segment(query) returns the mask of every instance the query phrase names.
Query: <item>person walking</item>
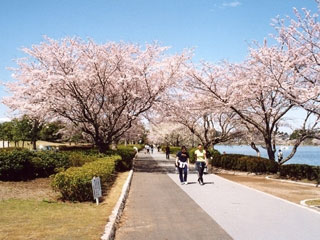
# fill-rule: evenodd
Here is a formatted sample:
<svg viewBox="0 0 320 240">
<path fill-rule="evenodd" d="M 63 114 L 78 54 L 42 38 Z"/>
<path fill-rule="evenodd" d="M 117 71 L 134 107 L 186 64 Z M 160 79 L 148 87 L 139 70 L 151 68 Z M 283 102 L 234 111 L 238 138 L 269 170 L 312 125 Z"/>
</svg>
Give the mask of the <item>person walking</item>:
<svg viewBox="0 0 320 240">
<path fill-rule="evenodd" d="M 169 159 L 170 157 L 170 148 L 168 144 L 165 149 L 166 155 L 166 159 Z"/>
<path fill-rule="evenodd" d="M 189 155 L 185 146 L 182 146 L 180 151 L 176 154 L 176 165 L 178 169 L 179 173 L 180 183 L 183 184 L 188 184 L 187 180 L 188 168 L 190 163 L 189 160 Z"/>
<path fill-rule="evenodd" d="M 283 158 L 283 154 L 281 150 L 282 149 L 279 149 L 278 154 L 278 163 L 280 164 Z"/>
<path fill-rule="evenodd" d="M 203 148 L 201 143 L 200 145 L 199 143 L 198 148 L 194 153 L 195 160 L 196 162 L 196 166 L 198 173 L 198 181 L 200 185 L 204 185 L 203 176 L 205 166 L 208 164 L 206 155 L 206 151 Z"/>
</svg>

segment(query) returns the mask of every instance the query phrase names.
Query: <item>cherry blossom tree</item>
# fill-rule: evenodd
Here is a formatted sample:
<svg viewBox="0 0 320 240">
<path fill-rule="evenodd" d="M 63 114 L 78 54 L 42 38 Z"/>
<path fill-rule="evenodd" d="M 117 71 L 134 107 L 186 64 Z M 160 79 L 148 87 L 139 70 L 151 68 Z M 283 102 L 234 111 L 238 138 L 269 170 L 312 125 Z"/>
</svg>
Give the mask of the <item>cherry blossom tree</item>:
<svg viewBox="0 0 320 240">
<path fill-rule="evenodd" d="M 129 143 L 134 144 L 138 143 L 140 139 L 141 140 L 142 140 L 142 136 L 145 134 L 146 130 L 144 125 L 140 119 L 137 119 L 132 123 L 132 127 L 121 136 L 120 141 L 124 142 L 125 144 L 125 145 Z"/>
<path fill-rule="evenodd" d="M 295 142 L 292 152 L 281 163 L 288 161 L 295 153 L 298 147 L 305 139 L 312 138 L 319 139 L 319 121 L 320 113 L 319 109 L 320 97 L 320 83 L 319 79 L 320 75 L 320 24 L 318 15 L 320 8 L 320 1 L 315 1 L 318 5 L 318 13 L 314 14 L 309 10 L 303 9 L 300 11 L 294 8 L 294 18 L 288 17 L 286 19 L 276 18 L 273 24 L 279 34 L 273 36 L 278 41 L 280 46 L 287 52 L 287 54 L 291 59 L 291 63 L 288 70 L 291 72 L 291 76 L 287 81 L 278 83 L 285 96 L 292 101 L 306 110 L 306 116 Z"/>
<path fill-rule="evenodd" d="M 190 140 L 190 135 L 188 129 L 186 129 L 183 125 L 173 122 L 168 121 L 164 119 L 161 120 L 163 121 L 157 123 L 153 120 L 150 125 L 151 125 L 150 130 L 148 137 L 148 142 L 155 144 L 168 144 L 176 146 L 181 146 L 182 144 L 186 144 L 191 141 Z"/>
<path fill-rule="evenodd" d="M 3 102 L 18 113 L 36 117 L 40 119 L 53 119 L 68 122 L 79 128 L 92 139 L 101 152 L 105 152 L 113 141 L 121 136 L 132 126 L 132 122 L 140 115 L 151 108 L 154 102 L 158 101 L 170 86 L 175 83 L 180 76 L 180 67 L 188 59 L 189 55 L 184 53 L 171 56 L 164 55 L 168 47 L 162 47 L 157 44 L 148 44 L 143 48 L 135 44 L 118 43 L 110 42 L 103 44 L 98 44 L 91 40 L 86 41 L 76 38 L 66 38 L 59 41 L 47 38 L 43 42 L 28 49 L 22 49 L 28 56 L 18 60 L 18 69 L 13 69 L 16 82 L 7 84 L 12 96 L 5 98 Z"/>
<path fill-rule="evenodd" d="M 285 51 L 281 51 L 281 49 L 269 47 L 265 45 L 257 49 L 251 49 L 249 57 L 244 63 L 236 64 L 224 63 L 220 65 L 214 65 L 207 63 L 203 63 L 201 69 L 195 67 L 188 73 L 189 79 L 188 86 L 204 96 L 210 99 L 210 102 L 218 102 L 229 108 L 241 118 L 245 122 L 260 132 L 263 138 L 268 155 L 271 160 L 275 159 L 276 146 L 274 141 L 274 137 L 279 122 L 286 113 L 296 105 L 292 101 L 284 97 L 279 89 L 276 81 L 284 81 L 290 76 L 286 71 L 288 62 L 288 58 Z"/>
<path fill-rule="evenodd" d="M 283 83 L 279 82 L 279 83 L 287 97 L 309 111 L 319 115 L 320 91 L 320 83 L 319 79 L 320 75 L 320 26 L 318 14 L 312 14 L 310 10 L 304 9 L 300 11 L 294 8 L 294 18 L 287 17 L 287 19 L 275 18 L 273 24 L 278 33 L 279 34 L 273 36 L 279 43 L 282 48 L 286 50 L 291 59 L 291 72 L 292 76 L 289 81 Z M 320 8 L 320 1 L 316 1 L 318 4 L 318 13 Z"/>
<path fill-rule="evenodd" d="M 229 108 L 223 107 L 220 103 L 219 105 L 205 102 L 206 98 L 198 98 L 196 92 L 189 92 L 188 88 L 184 88 L 182 83 L 178 88 L 172 89 L 157 107 L 158 116 L 163 122 L 163 120 L 181 125 L 188 129 L 192 135 L 192 143 L 193 147 L 195 141 L 200 143 L 206 148 L 216 145 L 216 144 L 226 142 L 236 137 L 239 137 L 240 133 L 235 127 L 234 120 L 235 114 Z"/>
</svg>

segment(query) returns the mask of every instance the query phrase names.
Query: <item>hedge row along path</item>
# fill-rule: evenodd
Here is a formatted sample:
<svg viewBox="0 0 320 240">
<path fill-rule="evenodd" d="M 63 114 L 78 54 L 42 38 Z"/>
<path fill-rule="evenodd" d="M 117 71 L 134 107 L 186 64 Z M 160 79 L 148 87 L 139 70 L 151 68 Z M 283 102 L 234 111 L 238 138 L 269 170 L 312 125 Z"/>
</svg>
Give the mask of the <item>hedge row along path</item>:
<svg viewBox="0 0 320 240">
<path fill-rule="evenodd" d="M 168 239 L 172 240 L 185 239 L 237 239 L 242 240 L 258 239 L 262 240 L 267 239 L 288 240 L 301 239 L 316 240 L 320 239 L 320 231 L 319 227 L 320 213 L 290 202 L 230 181 L 213 174 L 204 175 L 205 185 L 201 186 L 196 182 L 197 178 L 196 174 L 192 171 L 188 178 L 189 185 L 180 185 L 177 174 L 174 174 L 173 159 L 167 161 L 163 152 L 151 154 L 139 153 L 135 166 L 135 171 L 126 207 L 116 234 L 116 240 L 131 239 L 153 239 L 157 240 Z"/>
</svg>

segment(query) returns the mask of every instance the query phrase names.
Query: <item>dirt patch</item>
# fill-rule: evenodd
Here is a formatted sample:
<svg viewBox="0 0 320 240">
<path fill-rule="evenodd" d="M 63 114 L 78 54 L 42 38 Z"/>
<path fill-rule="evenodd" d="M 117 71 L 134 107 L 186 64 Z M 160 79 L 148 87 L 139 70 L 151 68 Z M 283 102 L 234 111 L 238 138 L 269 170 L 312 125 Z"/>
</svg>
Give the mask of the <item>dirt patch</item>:
<svg viewBox="0 0 320 240">
<path fill-rule="evenodd" d="M 219 173 L 218 175 L 225 178 L 230 180 L 247 186 L 276 196 L 290 201 L 299 204 L 301 200 L 320 198 L 320 188 L 316 187 L 300 185 L 293 183 L 287 183 L 271 180 L 267 180 L 264 175 L 259 176 L 247 175 L 236 175 L 224 173 Z"/>
<path fill-rule="evenodd" d="M 59 194 L 53 191 L 50 185 L 50 178 L 39 178 L 34 180 L 29 181 L 11 182 L 6 182 L 0 181 L 0 200 L 14 199 L 20 199 L 25 200 L 29 199 L 38 200 L 56 200 L 59 196 Z"/>
</svg>

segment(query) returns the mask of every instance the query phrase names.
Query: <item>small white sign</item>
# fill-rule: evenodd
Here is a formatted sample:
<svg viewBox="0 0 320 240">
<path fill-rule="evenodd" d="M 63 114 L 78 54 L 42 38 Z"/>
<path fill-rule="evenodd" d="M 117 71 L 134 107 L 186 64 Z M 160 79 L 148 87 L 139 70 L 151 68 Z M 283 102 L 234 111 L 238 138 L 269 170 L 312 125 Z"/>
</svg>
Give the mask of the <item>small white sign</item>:
<svg viewBox="0 0 320 240">
<path fill-rule="evenodd" d="M 94 199 L 96 199 L 98 205 L 99 201 L 99 197 L 103 196 L 102 195 L 102 193 L 100 179 L 99 177 L 95 177 L 92 179 L 92 183 L 93 195 Z"/>
</svg>

